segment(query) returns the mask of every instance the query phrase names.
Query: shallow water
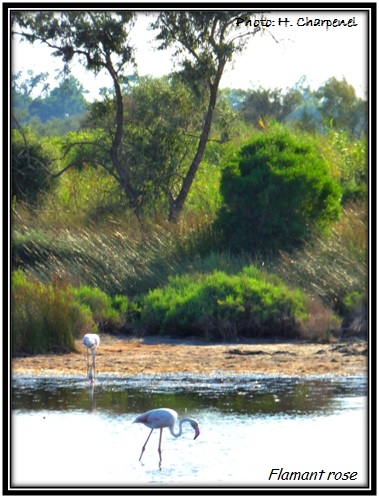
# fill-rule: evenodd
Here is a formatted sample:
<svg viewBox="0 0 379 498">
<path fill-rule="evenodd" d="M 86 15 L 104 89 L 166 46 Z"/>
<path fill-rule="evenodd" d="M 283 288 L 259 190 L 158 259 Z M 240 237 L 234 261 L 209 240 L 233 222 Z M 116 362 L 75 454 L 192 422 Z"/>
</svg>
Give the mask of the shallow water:
<svg viewBox="0 0 379 498">
<path fill-rule="evenodd" d="M 93 390 L 83 378 L 14 378 L 12 385 L 12 485 L 23 487 L 169 487 L 212 487 L 339 486 L 365 486 L 367 481 L 367 388 L 365 376 L 303 378 L 262 376 L 221 376 L 168 375 L 125 378 L 99 377 Z M 138 414 L 156 407 L 170 407 L 178 411 L 179 417 L 188 416 L 198 419 L 201 435 L 194 441 L 191 426 L 185 425 L 181 438 L 173 438 L 167 428 L 162 432 L 162 467 L 160 471 L 158 452 L 159 430 L 152 434 L 141 462 L 137 461 L 150 430 L 141 424 L 131 424 Z M 290 480 L 277 479 L 281 468 L 283 477 L 289 476 L 286 472 L 313 472 L 313 480 Z M 342 480 L 346 472 L 353 473 L 354 480 Z"/>
</svg>

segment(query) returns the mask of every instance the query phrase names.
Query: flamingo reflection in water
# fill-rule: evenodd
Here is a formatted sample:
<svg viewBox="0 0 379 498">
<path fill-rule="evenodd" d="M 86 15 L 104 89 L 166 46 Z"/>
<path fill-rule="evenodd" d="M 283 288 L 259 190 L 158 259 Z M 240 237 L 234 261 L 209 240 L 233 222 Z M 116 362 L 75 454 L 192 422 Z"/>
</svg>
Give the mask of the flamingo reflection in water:
<svg viewBox="0 0 379 498">
<path fill-rule="evenodd" d="M 163 428 L 168 427 L 171 433 L 174 437 L 178 437 L 182 435 L 182 424 L 187 421 L 195 431 L 195 439 L 199 436 L 200 432 L 198 422 L 191 418 L 184 418 L 179 421 L 179 432 L 175 433 L 174 429 L 178 416 L 177 412 L 168 408 L 160 408 L 151 410 L 137 417 L 132 423 L 142 423 L 146 426 L 151 429 L 148 437 L 142 448 L 141 454 L 139 460 L 141 459 L 148 441 L 154 429 L 160 429 L 160 433 L 158 449 L 159 457 L 159 468 L 161 468 L 162 457 L 161 454 L 161 445 Z"/>
</svg>

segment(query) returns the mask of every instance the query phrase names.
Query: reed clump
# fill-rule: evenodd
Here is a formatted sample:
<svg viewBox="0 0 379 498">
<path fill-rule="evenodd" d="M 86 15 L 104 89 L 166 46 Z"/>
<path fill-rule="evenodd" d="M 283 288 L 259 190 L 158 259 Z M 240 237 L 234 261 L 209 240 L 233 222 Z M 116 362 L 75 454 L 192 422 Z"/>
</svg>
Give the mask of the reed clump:
<svg viewBox="0 0 379 498">
<path fill-rule="evenodd" d="M 12 275 L 12 354 L 32 354 L 51 351 L 60 352 L 75 351 L 74 341 L 76 333 L 93 330 L 93 323 L 90 315 L 84 308 L 80 309 L 73 303 L 71 293 L 66 282 L 59 282 L 55 277 L 50 284 L 45 285 L 34 279 L 27 278 L 19 269 Z"/>
</svg>

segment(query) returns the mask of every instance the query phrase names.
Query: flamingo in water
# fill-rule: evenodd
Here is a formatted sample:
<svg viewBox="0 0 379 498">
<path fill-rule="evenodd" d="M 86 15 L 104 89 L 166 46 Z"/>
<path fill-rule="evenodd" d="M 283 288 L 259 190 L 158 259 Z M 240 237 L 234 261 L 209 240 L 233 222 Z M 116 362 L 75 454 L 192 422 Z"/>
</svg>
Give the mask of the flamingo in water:
<svg viewBox="0 0 379 498">
<path fill-rule="evenodd" d="M 92 384 L 94 383 L 95 377 L 95 359 L 96 349 L 100 343 L 100 337 L 96 334 L 86 334 L 83 338 L 83 343 L 87 349 L 87 372 L 88 378 Z M 88 361 L 88 353 L 89 349 L 91 350 L 92 362 L 90 367 Z"/>
<path fill-rule="evenodd" d="M 179 421 L 179 432 L 175 434 L 174 429 L 178 416 L 177 412 L 168 408 L 152 409 L 137 417 L 132 423 L 142 423 L 151 429 L 148 437 L 142 448 L 141 454 L 139 460 L 140 461 L 141 459 L 148 441 L 154 429 L 160 429 L 160 435 L 158 448 L 159 458 L 160 458 L 159 465 L 161 467 L 162 458 L 161 455 L 161 444 L 163 428 L 168 427 L 171 433 L 174 437 L 178 437 L 182 435 L 182 423 L 187 422 L 191 425 L 195 432 L 194 440 L 199 436 L 200 432 L 198 422 L 191 418 L 184 418 Z"/>
</svg>

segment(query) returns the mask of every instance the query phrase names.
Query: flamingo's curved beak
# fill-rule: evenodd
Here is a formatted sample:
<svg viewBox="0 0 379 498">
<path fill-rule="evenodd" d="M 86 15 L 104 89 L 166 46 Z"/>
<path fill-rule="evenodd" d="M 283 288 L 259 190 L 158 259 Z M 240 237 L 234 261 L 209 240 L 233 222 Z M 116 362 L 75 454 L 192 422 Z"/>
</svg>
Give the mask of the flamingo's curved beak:
<svg viewBox="0 0 379 498">
<path fill-rule="evenodd" d="M 198 426 L 195 426 L 194 429 L 195 429 L 195 433 L 194 440 L 200 435 L 200 431 Z"/>
</svg>

